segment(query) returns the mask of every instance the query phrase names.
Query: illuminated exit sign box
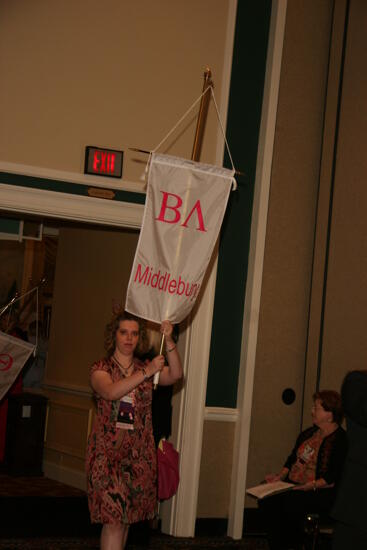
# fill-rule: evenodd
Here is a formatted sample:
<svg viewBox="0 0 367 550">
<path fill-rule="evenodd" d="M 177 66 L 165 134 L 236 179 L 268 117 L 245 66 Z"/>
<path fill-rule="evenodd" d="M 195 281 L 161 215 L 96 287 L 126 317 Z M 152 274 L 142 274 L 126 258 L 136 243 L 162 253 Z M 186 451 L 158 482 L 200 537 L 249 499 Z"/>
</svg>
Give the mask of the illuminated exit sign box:
<svg viewBox="0 0 367 550">
<path fill-rule="evenodd" d="M 84 173 L 89 174 L 109 177 L 122 178 L 123 151 L 108 149 L 92 146 L 86 146 Z"/>
</svg>

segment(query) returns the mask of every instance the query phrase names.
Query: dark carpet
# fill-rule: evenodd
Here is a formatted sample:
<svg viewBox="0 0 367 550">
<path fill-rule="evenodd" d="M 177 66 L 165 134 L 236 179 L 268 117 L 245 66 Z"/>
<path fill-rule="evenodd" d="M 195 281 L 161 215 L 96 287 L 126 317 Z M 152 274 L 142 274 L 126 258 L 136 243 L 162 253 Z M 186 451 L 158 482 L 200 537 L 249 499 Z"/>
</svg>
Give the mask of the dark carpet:
<svg viewBox="0 0 367 550">
<path fill-rule="evenodd" d="M 152 535 L 148 544 L 141 545 L 134 543 L 128 544 L 126 550 L 166 550 L 174 549 L 179 550 L 219 549 L 236 550 L 267 550 L 268 548 L 265 540 L 261 538 L 251 538 L 235 541 L 226 537 L 197 537 L 193 539 L 187 538 L 179 538 L 171 537 L 160 534 Z M 16 539 L 0 539 L 0 550 L 99 550 L 99 545 L 98 538 L 57 538 L 50 538 Z"/>
<path fill-rule="evenodd" d="M 10 476 L 0 472 L 0 498 L 9 497 L 41 497 L 45 498 L 50 497 L 62 497 L 85 498 L 85 492 L 81 490 L 62 483 L 55 480 L 51 480 L 43 476 Z"/>
<path fill-rule="evenodd" d="M 0 473 L 0 550 L 99 550 L 99 542 L 100 526 L 90 524 L 86 492 L 42 476 L 15 477 Z M 240 540 L 236 541 L 227 537 L 227 519 L 197 519 L 194 538 L 180 538 L 164 535 L 157 529 L 151 529 L 148 522 L 142 522 L 131 526 L 126 550 L 206 550 L 216 549 L 239 550 L 268 550 L 261 519 L 254 508 L 245 510 L 244 519 L 244 537 Z M 330 537 L 320 537 L 318 550 L 330 550 Z M 306 542 L 305 548 L 313 549 L 312 538 Z"/>
</svg>

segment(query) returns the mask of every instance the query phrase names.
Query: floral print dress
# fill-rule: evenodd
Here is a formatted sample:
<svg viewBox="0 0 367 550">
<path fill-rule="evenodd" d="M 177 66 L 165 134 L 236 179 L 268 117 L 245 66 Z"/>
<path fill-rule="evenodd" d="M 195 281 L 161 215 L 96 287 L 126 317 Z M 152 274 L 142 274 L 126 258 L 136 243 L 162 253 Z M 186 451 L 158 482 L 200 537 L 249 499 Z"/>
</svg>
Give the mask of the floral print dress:
<svg viewBox="0 0 367 550">
<path fill-rule="evenodd" d="M 92 523 L 114 524 L 119 523 L 132 523 L 153 518 L 155 514 L 157 493 L 156 484 L 156 451 L 153 438 L 151 406 L 152 398 L 152 380 L 145 380 L 131 392 L 134 406 L 134 426 L 132 430 L 116 427 L 120 401 L 107 401 L 96 394 L 97 404 L 97 411 L 88 443 L 86 464 L 88 500 L 91 519 Z M 102 370 L 109 373 L 113 381 L 119 381 L 123 376 L 121 370 L 111 358 L 92 364 L 90 374 L 97 370 Z M 134 373 L 145 365 L 134 358 Z"/>
</svg>

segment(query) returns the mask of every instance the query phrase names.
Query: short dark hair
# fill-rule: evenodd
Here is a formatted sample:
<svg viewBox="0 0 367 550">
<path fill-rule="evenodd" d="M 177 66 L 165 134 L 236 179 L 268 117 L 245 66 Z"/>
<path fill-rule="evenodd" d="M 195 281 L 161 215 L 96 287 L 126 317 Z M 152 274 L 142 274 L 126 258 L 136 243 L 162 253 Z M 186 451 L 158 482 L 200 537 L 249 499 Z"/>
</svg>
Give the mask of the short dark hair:
<svg viewBox="0 0 367 550">
<path fill-rule="evenodd" d="M 313 396 L 313 401 L 320 400 L 322 406 L 324 410 L 332 413 L 333 417 L 333 421 L 339 425 L 342 423 L 344 416 L 341 397 L 339 393 L 335 391 L 331 390 L 324 390 L 316 392 Z"/>
<path fill-rule="evenodd" d="M 126 311 L 119 311 L 114 314 L 110 322 L 106 325 L 105 334 L 104 346 L 107 353 L 107 357 L 109 357 L 114 353 L 116 345 L 116 333 L 119 327 L 121 321 L 134 321 L 138 324 L 139 330 L 139 338 L 135 353 L 138 357 L 146 352 L 148 347 L 148 340 L 146 330 L 146 324 L 144 320 Z"/>
</svg>

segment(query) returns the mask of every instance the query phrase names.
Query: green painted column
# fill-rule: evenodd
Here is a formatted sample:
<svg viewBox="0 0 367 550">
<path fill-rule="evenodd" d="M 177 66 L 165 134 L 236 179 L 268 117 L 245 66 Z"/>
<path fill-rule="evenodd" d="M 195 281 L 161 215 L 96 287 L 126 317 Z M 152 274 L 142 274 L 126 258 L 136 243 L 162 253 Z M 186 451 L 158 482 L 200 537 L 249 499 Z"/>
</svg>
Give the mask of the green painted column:
<svg viewBox="0 0 367 550">
<path fill-rule="evenodd" d="M 214 407 L 236 407 L 237 387 L 241 346 L 242 328 L 247 272 L 256 165 L 262 106 L 271 11 L 271 0 L 238 0 L 227 126 L 227 138 L 236 169 L 245 174 L 237 178 L 238 190 L 231 193 L 220 239 L 217 277 L 207 390 L 206 405 Z M 231 167 L 227 157 L 224 165 Z"/>
</svg>

